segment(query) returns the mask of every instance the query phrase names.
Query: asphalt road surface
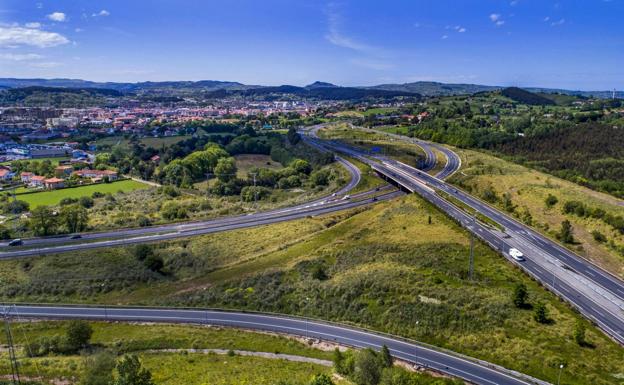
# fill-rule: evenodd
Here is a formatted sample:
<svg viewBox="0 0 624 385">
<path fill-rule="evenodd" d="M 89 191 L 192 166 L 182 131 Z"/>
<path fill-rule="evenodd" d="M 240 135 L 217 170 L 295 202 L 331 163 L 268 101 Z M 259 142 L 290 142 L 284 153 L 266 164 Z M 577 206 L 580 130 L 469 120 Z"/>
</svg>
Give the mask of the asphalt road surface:
<svg viewBox="0 0 624 385">
<path fill-rule="evenodd" d="M 496 385 L 546 384 L 545 382 L 484 362 L 460 356 L 456 354 L 395 337 L 337 324 L 280 315 L 193 309 L 137 308 L 62 306 L 15 305 L 6 307 L 4 313 L 15 319 L 76 319 L 122 321 L 206 324 L 280 333 L 334 342 L 356 348 L 373 348 L 379 350 L 385 343 L 393 356 L 413 364 L 421 366 L 453 376 L 458 377 L 475 384 Z"/>
</svg>

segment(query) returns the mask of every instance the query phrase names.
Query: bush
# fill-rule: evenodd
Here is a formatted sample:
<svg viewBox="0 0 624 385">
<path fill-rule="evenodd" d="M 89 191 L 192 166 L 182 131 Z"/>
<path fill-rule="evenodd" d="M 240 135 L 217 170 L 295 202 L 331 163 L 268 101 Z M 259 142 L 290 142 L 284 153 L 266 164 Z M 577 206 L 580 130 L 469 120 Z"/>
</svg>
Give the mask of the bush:
<svg viewBox="0 0 624 385">
<path fill-rule="evenodd" d="M 331 174 L 330 170 L 324 169 L 326 170 L 320 170 L 316 171 L 311 174 L 310 179 L 311 183 L 315 186 L 324 186 L 328 185 L 330 180 Z"/>
<path fill-rule="evenodd" d="M 97 191 L 95 192 L 93 192 L 91 196 L 94 199 L 101 198 L 105 196 L 105 194 L 101 192 Z"/>
<path fill-rule="evenodd" d="M 164 266 L 164 262 L 162 258 L 162 257 L 152 254 L 150 254 L 145 258 L 144 263 L 145 267 L 152 271 L 157 272 L 161 272 L 161 271 Z"/>
<path fill-rule="evenodd" d="M 549 194 L 545 200 L 545 203 L 548 208 L 550 208 L 557 204 L 558 202 L 558 198 L 551 194 Z"/>
<path fill-rule="evenodd" d="M 309 175 L 312 171 L 312 167 L 308 161 L 301 159 L 296 159 L 288 166 L 293 169 L 297 172 L 297 173 Z"/>
<path fill-rule="evenodd" d="M 329 375 L 322 373 L 324 374 L 318 374 L 313 377 L 310 382 L 309 385 L 334 385 L 334 383 Z"/>
<path fill-rule="evenodd" d="M 93 330 L 89 323 L 79 320 L 72 320 L 69 324 L 66 333 L 66 337 L 68 348 L 74 351 L 76 351 L 87 346 L 93 333 Z"/>
<path fill-rule="evenodd" d="M 513 298 L 512 297 L 513 302 L 516 307 L 521 308 L 526 307 L 527 303 L 528 295 L 527 287 L 522 283 L 519 283 L 514 287 Z"/>
<path fill-rule="evenodd" d="M 261 200 L 265 198 L 270 195 L 270 190 L 265 187 L 257 186 L 256 187 L 252 186 L 247 186 L 242 188 L 240 196 L 244 202 L 252 202 L 256 199 Z"/>
<path fill-rule="evenodd" d="M 535 306 L 534 315 L 534 319 L 539 323 L 545 324 L 549 323 L 548 311 L 544 303 L 542 302 L 538 302 Z"/>
<path fill-rule="evenodd" d="M 301 186 L 301 181 L 299 177 L 295 175 L 293 175 L 288 177 L 282 178 L 278 181 L 278 187 L 281 189 L 287 189 Z"/>
<path fill-rule="evenodd" d="M 147 227 L 152 225 L 152 223 L 150 219 L 147 216 L 141 215 L 137 218 L 137 224 L 141 227 Z"/>
<path fill-rule="evenodd" d="M 60 200 L 59 205 L 62 206 L 70 205 L 78 202 L 78 200 L 77 198 L 65 197 Z"/>
<path fill-rule="evenodd" d="M 139 244 L 134 247 L 133 254 L 136 259 L 140 261 L 144 261 L 148 256 L 153 255 L 153 252 L 152 247 L 146 244 Z"/>
<path fill-rule="evenodd" d="M 607 240 L 606 236 L 599 231 L 597 230 L 593 230 L 591 233 L 595 241 L 602 243 L 606 242 Z"/>
<path fill-rule="evenodd" d="M 11 239 L 12 237 L 11 231 L 5 226 L 0 224 L 0 239 L 5 240 Z"/>
<path fill-rule="evenodd" d="M 85 208 L 89 208 L 93 207 L 94 203 L 94 201 L 91 197 L 83 196 L 78 200 L 80 205 L 84 207 Z"/>
<path fill-rule="evenodd" d="M 161 210 L 161 214 L 163 218 L 168 220 L 181 219 L 187 218 L 188 216 L 186 208 L 176 202 L 168 201 L 162 206 Z"/>
</svg>

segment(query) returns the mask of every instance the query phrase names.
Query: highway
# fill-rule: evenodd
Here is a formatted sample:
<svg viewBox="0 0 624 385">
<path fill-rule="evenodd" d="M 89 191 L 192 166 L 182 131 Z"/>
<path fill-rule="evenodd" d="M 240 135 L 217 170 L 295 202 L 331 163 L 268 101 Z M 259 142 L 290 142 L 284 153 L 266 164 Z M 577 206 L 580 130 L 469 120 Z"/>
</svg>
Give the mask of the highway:
<svg viewBox="0 0 624 385">
<path fill-rule="evenodd" d="M 323 321 L 272 314 L 250 313 L 231 311 L 192 309 L 94 307 L 79 306 L 16 305 L 7 305 L 3 313 L 15 319 L 79 319 L 112 321 L 151 322 L 204 324 L 223 326 L 301 336 L 307 338 L 329 341 L 356 348 L 373 348 L 379 350 L 385 343 L 393 356 L 412 364 L 421 366 L 477 384 L 490 385 L 520 385 L 533 384 L 546 385 L 546 382 L 485 362 L 461 356 L 457 354 L 397 337 Z"/>
<path fill-rule="evenodd" d="M 436 177 L 397 161 L 384 157 L 370 157 L 356 149 L 335 141 L 324 142 L 328 148 L 347 154 L 367 163 L 380 174 L 400 185 L 409 191 L 417 193 L 446 213 L 509 260 L 573 306 L 620 344 L 624 344 L 624 282 L 611 274 L 603 270 L 496 209 Z M 453 198 L 504 227 L 504 232 L 486 224 L 474 220 L 473 216 L 450 201 L 439 192 L 446 193 Z M 447 176 L 452 174 L 454 165 L 459 166 L 459 158 L 450 150 L 440 146 L 447 156 L 447 165 L 439 175 Z M 509 254 L 510 248 L 518 248 L 528 257 L 524 262 L 515 261 Z"/>
</svg>

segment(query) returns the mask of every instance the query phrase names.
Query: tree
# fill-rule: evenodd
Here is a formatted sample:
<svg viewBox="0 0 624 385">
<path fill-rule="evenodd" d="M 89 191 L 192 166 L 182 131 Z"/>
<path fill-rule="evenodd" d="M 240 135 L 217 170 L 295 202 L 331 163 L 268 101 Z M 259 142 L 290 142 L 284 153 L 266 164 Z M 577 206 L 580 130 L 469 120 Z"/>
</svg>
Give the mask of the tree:
<svg viewBox="0 0 624 385">
<path fill-rule="evenodd" d="M 18 200 L 12 200 L 3 205 L 2 210 L 4 213 L 9 214 L 19 214 L 25 212 L 29 210 L 29 203 L 24 201 Z"/>
<path fill-rule="evenodd" d="M 577 321 L 574 332 L 574 338 L 575 340 L 579 346 L 586 346 L 587 344 L 586 338 L 585 335 L 586 330 L 584 325 L 581 321 Z"/>
<path fill-rule="evenodd" d="M 87 346 L 88 345 L 93 332 L 92 328 L 87 322 L 79 320 L 72 320 L 69 324 L 66 333 L 66 338 L 69 348 L 74 351 L 78 350 Z"/>
<path fill-rule="evenodd" d="M 52 209 L 47 206 L 39 206 L 31 211 L 30 226 L 36 235 L 50 235 L 55 233 L 58 226 L 58 218 L 56 214 Z"/>
<path fill-rule="evenodd" d="M 220 158 L 217 163 L 216 167 L 214 169 L 214 173 L 219 180 L 226 183 L 234 179 L 236 176 L 237 169 L 234 158 L 231 157 L 227 158 Z"/>
<path fill-rule="evenodd" d="M 115 366 L 115 358 L 111 353 L 103 351 L 91 356 L 87 356 L 84 360 L 84 372 L 79 385 L 109 385 L 113 380 L 112 371 Z"/>
<path fill-rule="evenodd" d="M 558 239 L 565 243 L 574 243 L 573 229 L 571 224 L 569 220 L 564 220 L 561 224 L 561 228 L 559 233 L 558 234 Z"/>
<path fill-rule="evenodd" d="M 146 244 L 139 244 L 134 247 L 133 254 L 136 259 L 140 261 L 144 261 L 148 256 L 153 254 L 153 251 L 151 246 Z"/>
<path fill-rule="evenodd" d="M 381 376 L 381 369 L 379 359 L 377 356 L 376 352 L 369 348 L 359 351 L 355 359 L 353 378 L 356 384 L 361 385 L 377 385 Z"/>
<path fill-rule="evenodd" d="M 301 139 L 300 135 L 297 132 L 295 128 L 291 127 L 292 128 L 289 128 L 287 135 L 288 142 L 292 145 L 296 145 Z"/>
<path fill-rule="evenodd" d="M 549 194 L 545 200 L 545 203 L 548 208 L 550 208 L 554 206 L 554 205 L 558 203 L 558 198 L 551 194 Z"/>
<path fill-rule="evenodd" d="M 514 288 L 513 297 L 512 299 L 514 304 L 516 307 L 521 308 L 526 307 L 527 303 L 528 295 L 527 286 L 522 283 L 518 283 Z"/>
<path fill-rule="evenodd" d="M 323 374 L 318 374 L 313 377 L 310 382 L 309 385 L 334 385 L 334 383 L 329 375 L 322 373 Z"/>
<path fill-rule="evenodd" d="M 334 350 L 332 359 L 334 368 L 335 371 L 340 374 L 345 375 L 347 374 L 345 370 L 344 361 L 345 363 L 345 357 L 343 353 L 336 347 Z"/>
<path fill-rule="evenodd" d="M 12 237 L 12 235 L 10 229 L 3 225 L 0 225 L 0 239 L 5 240 L 11 239 Z"/>
<path fill-rule="evenodd" d="M 112 385 L 155 385 L 152 379 L 151 372 L 143 367 L 139 359 L 136 355 L 126 355 L 117 363 L 116 368 L 118 374 L 113 382 L 109 383 Z"/>
<path fill-rule="evenodd" d="M 164 262 L 162 258 L 162 257 L 152 254 L 150 254 L 145 258 L 144 263 L 145 267 L 152 271 L 157 272 L 161 272 L 161 271 L 164 266 Z"/>
<path fill-rule="evenodd" d="M 82 206 L 78 204 L 74 204 L 70 205 L 61 207 L 60 215 L 61 221 L 65 226 L 70 233 L 75 233 L 83 230 L 87 227 L 88 221 L 88 213 L 86 209 Z"/>
<path fill-rule="evenodd" d="M 296 159 L 291 162 L 292 163 L 288 166 L 293 169 L 298 173 L 305 174 L 307 175 L 311 173 L 312 169 L 312 167 L 308 161 L 301 159 Z"/>
<path fill-rule="evenodd" d="M 384 344 L 380 352 L 380 360 L 383 367 L 387 368 L 392 367 L 393 363 L 393 359 L 387 346 Z"/>
<path fill-rule="evenodd" d="M 536 322 L 540 323 L 545 324 L 549 322 L 548 312 L 546 307 L 544 303 L 543 302 L 539 302 L 535 305 L 534 318 Z"/>
</svg>

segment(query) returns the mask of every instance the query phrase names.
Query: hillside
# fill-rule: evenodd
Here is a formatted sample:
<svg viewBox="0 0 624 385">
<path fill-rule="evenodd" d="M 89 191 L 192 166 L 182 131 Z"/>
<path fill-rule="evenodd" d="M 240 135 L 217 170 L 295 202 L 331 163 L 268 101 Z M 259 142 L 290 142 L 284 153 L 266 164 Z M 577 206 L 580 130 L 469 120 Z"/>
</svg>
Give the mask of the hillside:
<svg viewBox="0 0 624 385">
<path fill-rule="evenodd" d="M 117 98 L 122 96 L 121 92 L 117 90 L 101 88 L 70 88 L 50 87 L 32 86 L 21 88 L 13 88 L 0 91 L 0 105 L 5 106 L 23 105 L 30 106 L 80 107 L 89 106 L 102 105 L 106 103 L 108 98 Z"/>
<path fill-rule="evenodd" d="M 545 97 L 525 90 L 517 87 L 509 87 L 501 90 L 501 94 L 513 100 L 524 104 L 533 105 L 553 105 L 556 103 L 554 101 Z"/>
<path fill-rule="evenodd" d="M 425 96 L 443 96 L 465 94 L 473 94 L 479 92 L 496 90 L 502 87 L 471 84 L 449 84 L 434 82 L 419 81 L 418 82 L 399 84 L 385 84 L 369 87 L 370 89 L 374 89 L 392 91 L 412 92 L 421 94 Z"/>
</svg>

